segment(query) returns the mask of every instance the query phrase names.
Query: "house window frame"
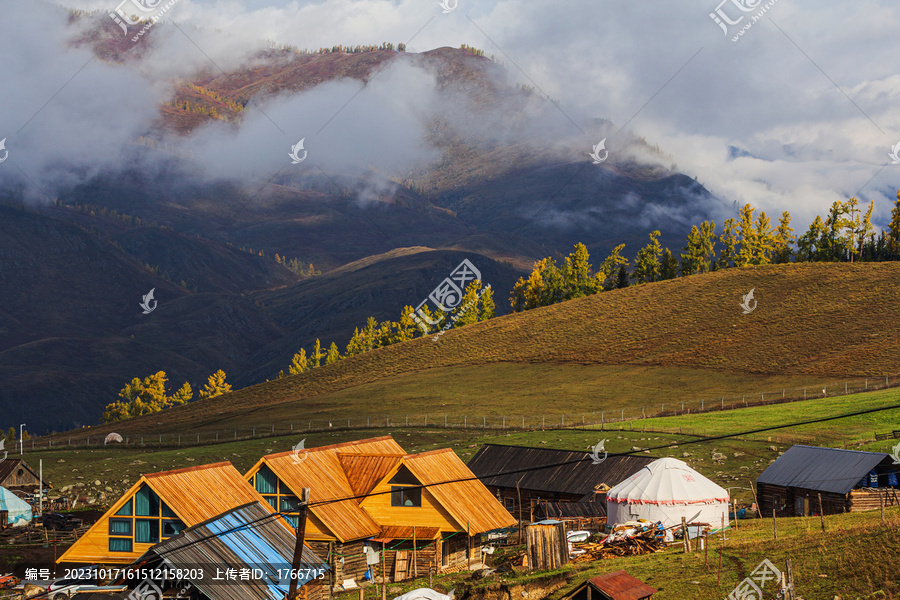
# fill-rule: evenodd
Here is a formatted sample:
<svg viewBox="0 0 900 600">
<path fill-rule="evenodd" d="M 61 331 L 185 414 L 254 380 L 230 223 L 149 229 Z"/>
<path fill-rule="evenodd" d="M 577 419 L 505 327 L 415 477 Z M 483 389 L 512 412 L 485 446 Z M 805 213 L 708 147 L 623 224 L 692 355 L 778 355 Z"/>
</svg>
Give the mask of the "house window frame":
<svg viewBox="0 0 900 600">
<path fill-rule="evenodd" d="M 391 485 L 391 507 L 410 508 L 422 508 L 422 487 L 418 486 L 402 485 Z M 413 504 L 406 504 L 405 499 L 413 500 Z M 411 499 L 409 492 L 414 493 L 417 497 Z M 399 502 L 395 502 L 395 497 L 399 493 Z"/>
<path fill-rule="evenodd" d="M 134 533 L 134 526 L 132 518 L 121 518 L 111 517 L 108 521 L 108 535 L 111 537 L 133 537 Z M 122 522 L 128 524 L 128 532 L 126 533 L 113 531 L 113 522 Z"/>
</svg>

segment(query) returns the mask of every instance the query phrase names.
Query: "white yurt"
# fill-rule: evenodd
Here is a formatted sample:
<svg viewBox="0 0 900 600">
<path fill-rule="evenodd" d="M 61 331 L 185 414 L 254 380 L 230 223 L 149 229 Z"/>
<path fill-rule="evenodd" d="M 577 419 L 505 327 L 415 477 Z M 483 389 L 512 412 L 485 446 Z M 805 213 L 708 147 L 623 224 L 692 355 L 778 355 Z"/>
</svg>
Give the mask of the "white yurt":
<svg viewBox="0 0 900 600">
<path fill-rule="evenodd" d="M 682 516 L 689 523 L 706 523 L 717 529 L 721 526 L 723 516 L 725 525 L 729 524 L 729 496 L 727 491 L 693 469 L 684 462 L 673 458 L 662 458 L 645 466 L 639 471 L 607 492 L 607 522 L 611 525 L 642 519 L 652 522 L 662 522 L 667 526 L 680 525 Z"/>
<path fill-rule="evenodd" d="M 18 497 L 12 492 L 5 488 L 0 487 L 0 511 L 8 511 L 7 515 L 8 523 L 12 526 L 23 526 L 31 521 L 33 516 L 31 506 L 26 502 Z"/>
</svg>

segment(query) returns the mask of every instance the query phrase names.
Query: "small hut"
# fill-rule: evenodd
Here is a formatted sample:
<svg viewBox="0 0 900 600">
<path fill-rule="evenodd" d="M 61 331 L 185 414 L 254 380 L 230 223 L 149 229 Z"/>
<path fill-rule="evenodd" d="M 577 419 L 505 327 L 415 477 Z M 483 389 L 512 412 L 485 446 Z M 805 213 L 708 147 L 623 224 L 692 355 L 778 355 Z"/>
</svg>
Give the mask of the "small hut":
<svg viewBox="0 0 900 600">
<path fill-rule="evenodd" d="M 560 600 L 649 600 L 657 590 L 642 581 L 627 574 L 626 570 L 621 570 L 589 579 Z"/>
<path fill-rule="evenodd" d="M 0 486 L 4 487 L 20 496 L 38 492 L 40 488 L 40 475 L 33 469 L 22 459 L 7 459 L 0 462 Z M 52 488 L 48 481 L 44 480 L 43 485 L 45 489 Z"/>
</svg>

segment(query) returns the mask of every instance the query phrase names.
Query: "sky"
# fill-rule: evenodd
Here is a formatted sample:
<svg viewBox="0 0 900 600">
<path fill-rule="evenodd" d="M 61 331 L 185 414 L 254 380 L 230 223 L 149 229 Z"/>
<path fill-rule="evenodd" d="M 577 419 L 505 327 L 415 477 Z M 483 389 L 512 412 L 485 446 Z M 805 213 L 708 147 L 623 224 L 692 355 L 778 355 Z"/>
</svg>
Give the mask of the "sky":
<svg viewBox="0 0 900 600">
<path fill-rule="evenodd" d="M 493 0 L 397 0 L 323 0 L 312 2 L 261 0 L 177 0 L 166 14 L 179 28 L 160 26 L 160 41 L 138 69 L 91 61 L 87 50 L 73 50 L 63 42 L 71 33 L 55 14 L 31 2 L 0 1 L 0 52 L 14 59 L 0 62 L 0 139 L 8 135 L 7 149 L 38 145 L 45 150 L 30 161 L 18 153 L 16 167 L 34 178 L 61 163 L 78 163 L 80 169 L 60 169 L 59 178 L 84 178 L 120 153 L 121 145 L 152 122 L 156 104 L 166 98 L 168 80 L 202 67 L 233 68 L 268 40 L 312 49 L 337 44 L 404 42 L 412 53 L 465 43 L 484 50 L 506 66 L 510 82 L 530 85 L 556 103 L 529 116 L 551 147 L 562 137 L 583 138 L 586 155 L 597 141 L 584 138 L 587 119 L 608 118 L 616 129 L 605 146 L 614 154 L 617 136 L 636 135 L 661 148 L 681 172 L 695 178 L 726 204 L 750 203 L 774 216 L 788 209 L 800 229 L 834 202 L 856 196 L 863 202 L 875 201 L 875 224 L 886 226 L 900 183 L 900 164 L 892 164 L 892 147 L 900 141 L 900 80 L 896 63 L 900 60 L 900 8 L 895 1 L 715 0 L 616 2 L 609 0 Z M 400 67 L 385 70 L 382 85 L 360 90 L 349 82 L 337 82 L 303 97 L 274 99 L 271 109 L 284 140 L 289 145 L 350 98 L 323 147 L 333 156 L 388 169 L 409 161 L 433 159 L 425 146 L 424 133 L 403 116 L 428 110 L 453 111 L 433 95 L 434 82 L 421 72 Z M 224 144 L 222 130 L 201 130 L 189 141 L 197 152 L 210 154 L 208 169 L 264 171 L 266 166 L 237 156 L 260 156 L 250 150 L 272 114 L 245 124 L 240 144 Z M 55 0 L 66 7 L 112 12 L 118 0 Z M 402 142 L 389 145 L 402 151 L 386 151 L 384 140 L 396 135 Z M 40 105 L 39 117 L 21 126 Z"/>
</svg>

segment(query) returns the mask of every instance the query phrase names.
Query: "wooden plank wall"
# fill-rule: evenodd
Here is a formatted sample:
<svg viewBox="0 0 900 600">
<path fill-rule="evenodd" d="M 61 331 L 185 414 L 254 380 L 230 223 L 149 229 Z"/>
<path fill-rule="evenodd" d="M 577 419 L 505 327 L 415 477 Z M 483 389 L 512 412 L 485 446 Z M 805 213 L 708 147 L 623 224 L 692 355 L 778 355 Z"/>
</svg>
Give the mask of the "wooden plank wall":
<svg viewBox="0 0 900 600">
<path fill-rule="evenodd" d="M 809 499 L 809 516 L 819 513 L 818 491 L 799 488 L 789 488 L 760 483 L 757 492 L 761 516 L 765 518 L 771 518 L 776 495 L 780 495 L 783 499 L 784 508 L 776 511 L 776 517 L 789 517 L 798 516 L 796 512 L 796 498 L 801 497 Z M 841 514 L 850 510 L 850 501 L 844 495 L 833 493 L 821 492 L 822 500 L 822 510 L 825 515 L 834 514 Z"/>
<path fill-rule="evenodd" d="M 548 525 L 529 525 L 526 529 L 528 563 L 530 570 L 550 570 L 555 569 L 568 562 L 568 548 L 565 531 L 565 527 L 563 523 Z"/>
<path fill-rule="evenodd" d="M 879 510 L 882 505 L 882 498 L 885 507 L 900 505 L 900 492 L 894 488 L 861 488 L 850 491 L 850 511 L 853 512 L 871 510 Z"/>
</svg>

